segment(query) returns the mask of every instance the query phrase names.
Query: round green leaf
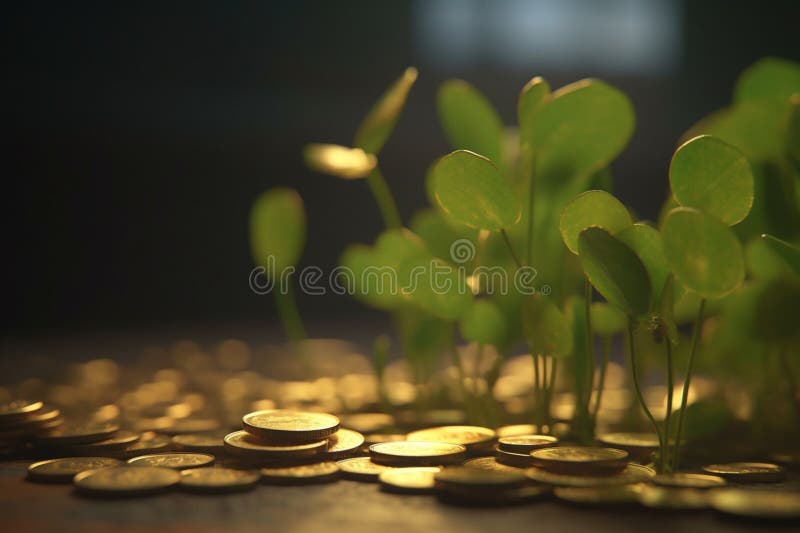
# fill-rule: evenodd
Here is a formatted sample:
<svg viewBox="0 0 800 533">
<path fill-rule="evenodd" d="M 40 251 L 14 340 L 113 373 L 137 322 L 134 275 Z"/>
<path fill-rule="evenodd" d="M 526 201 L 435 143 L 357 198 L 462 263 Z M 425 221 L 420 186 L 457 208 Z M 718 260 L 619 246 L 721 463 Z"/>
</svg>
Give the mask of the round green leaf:
<svg viewBox="0 0 800 533">
<path fill-rule="evenodd" d="M 416 80 L 418 74 L 415 68 L 411 67 L 406 69 L 402 76 L 385 92 L 363 120 L 356 132 L 354 140 L 354 146 L 363 149 L 366 153 L 377 154 L 389 138 L 394 128 L 398 118 L 404 107 L 409 92 Z"/>
<path fill-rule="evenodd" d="M 651 283 L 643 263 L 629 246 L 601 228 L 591 227 L 581 233 L 578 240 L 579 258 L 585 274 L 597 291 L 610 303 L 618 307 L 629 316 L 643 316 L 649 311 L 651 296 Z"/>
<path fill-rule="evenodd" d="M 518 118 L 518 122 L 521 133 L 522 141 L 526 140 L 525 137 L 529 137 L 534 123 L 536 113 L 542 105 L 548 101 L 551 93 L 549 85 L 543 78 L 537 76 L 533 78 L 524 86 L 519 95 L 517 108 Z"/>
<path fill-rule="evenodd" d="M 784 102 L 794 93 L 800 93 L 800 64 L 790 61 L 773 57 L 766 57 L 747 68 L 741 75 L 734 90 L 734 102 L 757 100 L 772 100 Z"/>
<path fill-rule="evenodd" d="M 400 279 L 404 281 L 401 285 L 401 292 L 414 304 L 435 317 L 446 320 L 457 320 L 467 312 L 472 302 L 472 294 L 465 280 L 453 266 L 440 259 L 422 255 L 406 259 L 399 268 Z"/>
<path fill-rule="evenodd" d="M 746 217 L 752 207 L 754 196 L 754 184 L 752 171 L 746 158 L 737 148 L 717 138 L 710 136 L 699 136 L 688 141 L 675 152 L 670 166 L 669 177 L 673 195 L 680 205 L 697 209 L 717 217 L 729 225 L 735 225 Z"/>
<path fill-rule="evenodd" d="M 563 241 L 569 250 L 574 254 L 578 254 L 578 237 L 583 230 L 591 226 L 602 227 L 613 234 L 633 224 L 630 214 L 624 205 L 612 195 L 607 192 L 599 190 L 591 190 L 579 195 L 566 205 L 561 214 L 559 227 Z"/>
<path fill-rule="evenodd" d="M 474 301 L 471 307 L 462 318 L 459 324 L 459 328 L 464 339 L 473 342 L 484 344 L 499 345 L 505 340 L 508 330 L 505 317 L 498 307 L 490 301 L 485 299 L 480 299 Z"/>
<path fill-rule="evenodd" d="M 376 157 L 359 148 L 352 148 L 331 144 L 309 144 L 304 149 L 304 158 L 308 167 L 318 172 L 335 176 L 344 179 L 358 179 L 367 177 L 377 164 Z"/>
<path fill-rule="evenodd" d="M 255 263 L 269 270 L 271 262 L 277 271 L 267 273 L 276 276 L 283 270 L 291 266 L 295 266 L 301 255 L 305 244 L 306 232 L 306 221 L 302 198 L 293 188 L 274 188 L 260 195 L 253 204 L 250 213 L 250 240 L 251 252 Z"/>
<path fill-rule="evenodd" d="M 517 196 L 504 180 L 493 163 L 487 158 L 465 150 L 458 150 L 438 160 L 431 171 L 429 184 L 437 203 L 445 214 L 454 221 L 470 227 L 491 230 L 499 230 L 516 224 L 521 216 L 521 209 Z"/>
<path fill-rule="evenodd" d="M 689 208 L 676 208 L 666 217 L 661 230 L 666 258 L 676 276 L 684 286 L 707 298 L 719 298 L 729 293 L 739 286 L 744 276 L 744 261 L 742 247 L 732 230 L 717 218 Z"/>
<path fill-rule="evenodd" d="M 499 164 L 501 160 L 501 149 L 503 134 L 503 126 L 500 117 L 485 96 L 469 84 L 461 80 L 449 80 L 440 86 L 437 97 L 437 109 L 440 121 L 447 138 L 453 148 L 469 150 L 478 153 Z"/>
<path fill-rule="evenodd" d="M 604 302 L 593 302 L 590 307 L 590 313 L 593 330 L 598 334 L 603 335 L 611 335 L 623 331 L 626 327 L 628 322 L 627 317 L 619 309 Z"/>
<path fill-rule="evenodd" d="M 532 354 L 542 354 L 556 357 L 569 355 L 572 350 L 572 332 L 562 312 L 548 297 L 536 295 L 529 298 L 525 298 L 522 305 L 523 332 Z"/>
<path fill-rule="evenodd" d="M 417 212 L 412 216 L 409 226 L 411 230 L 421 238 L 434 256 L 448 260 L 452 260 L 454 243 L 460 239 L 467 239 L 475 245 L 478 241 L 478 231 L 462 226 L 458 229 L 446 220 L 440 211 L 433 209 L 425 209 Z M 460 262 L 462 258 L 457 258 Z"/>
<path fill-rule="evenodd" d="M 616 237 L 628 245 L 636 254 L 645 266 L 650 279 L 653 292 L 653 302 L 656 306 L 661 300 L 661 294 L 670 271 L 668 263 L 664 254 L 662 238 L 659 232 L 651 226 L 642 223 L 638 223 L 627 227 L 615 234 Z"/>
</svg>

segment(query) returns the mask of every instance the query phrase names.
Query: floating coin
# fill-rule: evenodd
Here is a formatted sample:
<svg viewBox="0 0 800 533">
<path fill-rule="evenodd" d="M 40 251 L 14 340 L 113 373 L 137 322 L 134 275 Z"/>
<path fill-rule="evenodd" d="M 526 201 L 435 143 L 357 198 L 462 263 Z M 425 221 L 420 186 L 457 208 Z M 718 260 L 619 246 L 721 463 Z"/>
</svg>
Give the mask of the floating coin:
<svg viewBox="0 0 800 533">
<path fill-rule="evenodd" d="M 531 424 L 517 424 L 513 425 L 502 426 L 496 429 L 496 434 L 498 438 L 540 434 L 539 426 Z"/>
<path fill-rule="evenodd" d="M 262 482 L 271 484 L 294 485 L 318 483 L 323 483 L 335 480 L 339 477 L 341 472 L 339 466 L 333 462 L 322 462 L 312 464 L 295 466 L 280 468 L 263 468 L 260 470 Z"/>
<path fill-rule="evenodd" d="M 606 475 L 573 475 L 556 473 L 537 467 L 532 467 L 525 470 L 525 474 L 529 479 L 542 483 L 559 486 L 578 487 L 594 487 L 631 484 L 649 481 L 656 474 L 653 469 L 631 462 L 622 472 Z"/>
<path fill-rule="evenodd" d="M 434 476 L 436 488 L 445 488 L 453 486 L 476 489 L 498 490 L 521 487 L 527 480 L 522 470 L 514 471 L 488 470 L 460 466 L 462 467 L 446 467 Z"/>
<path fill-rule="evenodd" d="M 215 459 L 213 455 L 200 453 L 162 453 L 139 456 L 129 459 L 127 463 L 133 466 L 146 466 L 170 468 L 181 470 L 191 468 L 196 468 L 213 464 Z"/>
<path fill-rule="evenodd" d="M 178 450 L 192 452 L 202 452 L 219 453 L 224 450 L 223 436 L 213 434 L 191 433 L 174 435 L 171 440 L 174 447 Z"/>
<path fill-rule="evenodd" d="M 344 477 L 355 480 L 373 482 L 377 481 L 380 474 L 386 471 L 393 470 L 393 467 L 383 465 L 372 462 L 369 457 L 356 457 L 337 461 L 337 465 L 343 473 Z"/>
<path fill-rule="evenodd" d="M 678 488 L 655 486 L 645 486 L 639 495 L 639 502 L 646 507 L 654 509 L 673 510 L 684 510 L 686 511 L 707 509 L 709 505 L 708 491 L 689 488 Z"/>
<path fill-rule="evenodd" d="M 253 488 L 260 481 L 260 473 L 255 470 L 239 470 L 227 468 L 211 467 L 186 469 L 181 472 L 180 485 L 187 490 L 205 493 L 222 493 L 246 491 Z"/>
<path fill-rule="evenodd" d="M 341 416 L 341 425 L 347 428 L 363 433 L 376 433 L 391 428 L 395 425 L 395 421 L 392 415 L 384 413 L 356 413 Z"/>
<path fill-rule="evenodd" d="M 124 496 L 147 495 L 163 491 L 179 483 L 182 475 L 174 469 L 148 466 L 116 466 L 81 472 L 74 476 L 73 483 L 79 491 L 88 494 L 100 496 Z"/>
<path fill-rule="evenodd" d="M 479 457 L 467 460 L 463 463 L 465 467 L 487 470 L 500 471 L 509 471 L 513 472 L 519 470 L 519 468 L 511 466 L 498 462 L 496 457 L 487 456 L 485 457 Z"/>
<path fill-rule="evenodd" d="M 252 459 L 269 459 L 288 458 L 307 457 L 315 455 L 324 451 L 329 443 L 325 440 L 295 445 L 287 445 L 283 446 L 262 444 L 262 443 L 246 431 L 236 431 L 225 436 L 224 441 L 225 449 L 232 453 Z"/>
<path fill-rule="evenodd" d="M 257 438 L 270 443 L 289 443 L 296 444 L 317 442 L 328 437 L 336 432 L 339 427 L 339 419 L 331 414 L 280 410 L 265 410 L 247 414 L 243 418 L 244 430 Z"/>
<path fill-rule="evenodd" d="M 168 451 L 171 445 L 171 441 L 169 437 L 152 432 L 144 432 L 137 442 L 127 447 L 114 455 L 128 458 L 143 455 Z"/>
<path fill-rule="evenodd" d="M 388 492 L 406 494 L 428 494 L 433 492 L 435 484 L 434 476 L 442 469 L 439 467 L 409 467 L 405 468 L 396 468 L 387 470 L 378 475 L 382 490 Z"/>
<path fill-rule="evenodd" d="M 328 459 L 337 460 L 348 456 L 358 451 L 364 443 L 365 439 L 363 435 L 359 432 L 347 429 L 339 429 L 336 433 L 329 438 L 326 455 Z"/>
<path fill-rule="evenodd" d="M 498 440 L 498 449 L 507 452 L 522 454 L 530 454 L 531 451 L 538 449 L 555 446 L 559 442 L 558 438 L 547 435 L 523 435 L 521 436 L 500 437 Z"/>
<path fill-rule="evenodd" d="M 639 494 L 642 490 L 642 486 L 638 484 L 632 485 L 623 485 L 592 487 L 556 487 L 553 492 L 556 497 L 560 500 L 574 504 L 594 506 L 615 506 L 630 505 L 638 503 Z"/>
<path fill-rule="evenodd" d="M 720 476 L 688 473 L 673 473 L 671 474 L 661 474 L 657 475 L 651 480 L 653 484 L 666 487 L 681 488 L 706 489 L 721 487 L 726 484 L 725 479 Z"/>
<path fill-rule="evenodd" d="M 537 500 L 550 493 L 550 488 L 542 486 L 528 486 L 511 489 L 491 491 L 466 489 L 462 487 L 450 486 L 445 489 L 437 490 L 436 495 L 438 499 L 444 503 L 461 506 L 476 507 L 515 505 L 522 504 Z"/>
<path fill-rule="evenodd" d="M 110 438 L 95 442 L 83 444 L 78 444 L 64 447 L 64 451 L 67 451 L 76 455 L 103 455 L 120 451 L 137 442 L 140 438 L 140 434 L 123 430 L 116 433 Z"/>
<path fill-rule="evenodd" d="M 58 446 L 66 446 L 78 444 L 83 444 L 105 440 L 109 438 L 119 430 L 119 426 L 111 422 L 76 422 L 66 422 L 49 433 L 39 436 L 38 439 L 43 445 Z"/>
<path fill-rule="evenodd" d="M 723 513 L 742 517 L 778 520 L 800 519 L 800 492 L 780 492 L 772 490 L 753 490 L 726 488 L 712 491 L 710 497 L 710 504 L 715 510 Z"/>
<path fill-rule="evenodd" d="M 771 463 L 749 462 L 734 462 L 736 463 L 716 464 L 708 465 L 703 467 L 703 471 L 709 474 L 719 476 L 735 482 L 744 483 L 767 482 L 775 482 L 780 481 L 785 477 L 785 472 L 783 468 L 777 465 Z"/>
<path fill-rule="evenodd" d="M 527 468 L 533 465 L 533 459 L 530 454 L 516 453 L 502 450 L 498 448 L 495 455 L 497 462 L 509 466 L 519 468 Z"/>
<path fill-rule="evenodd" d="M 586 475 L 599 475 L 619 472 L 626 468 L 628 453 L 622 450 L 611 448 L 573 446 L 545 448 L 532 451 L 531 455 L 536 466 L 556 473 Z"/>
<path fill-rule="evenodd" d="M 116 459 L 104 457 L 72 457 L 68 458 L 64 458 L 41 461 L 31 464 L 28 468 L 28 479 L 33 481 L 50 482 L 63 482 L 67 483 L 71 482 L 74 476 L 83 471 L 115 466 L 119 466 L 123 463 Z"/>
<path fill-rule="evenodd" d="M 464 445 L 441 442 L 411 441 L 403 441 L 374 444 L 369 449 L 371 459 L 377 463 L 392 466 L 435 466 L 459 463 L 465 459 L 466 449 Z"/>
<path fill-rule="evenodd" d="M 0 403 L 0 421 L 4 422 L 14 421 L 28 416 L 41 409 L 45 405 L 40 401 L 15 400 L 4 403 Z"/>
<path fill-rule="evenodd" d="M 478 449 L 490 450 L 496 438 L 495 432 L 488 428 L 477 426 L 443 426 L 425 429 L 412 432 L 407 435 L 407 441 L 416 441 L 439 442 L 463 445 L 470 451 L 474 451 Z"/>
<path fill-rule="evenodd" d="M 197 433 L 205 433 L 217 430 L 221 427 L 219 420 L 211 418 L 187 418 L 176 420 L 160 430 L 166 433 L 172 435 L 190 434 Z"/>
</svg>

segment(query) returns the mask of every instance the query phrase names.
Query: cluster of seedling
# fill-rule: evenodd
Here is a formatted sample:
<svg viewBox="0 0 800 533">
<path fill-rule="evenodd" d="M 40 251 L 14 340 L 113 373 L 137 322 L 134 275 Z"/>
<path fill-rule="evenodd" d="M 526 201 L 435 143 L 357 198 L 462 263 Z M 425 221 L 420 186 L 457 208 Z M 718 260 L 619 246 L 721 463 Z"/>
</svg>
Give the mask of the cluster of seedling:
<svg viewBox="0 0 800 533">
<path fill-rule="evenodd" d="M 382 95 L 358 128 L 351 147 L 313 144 L 305 147 L 305 160 L 312 169 L 347 180 L 365 180 L 387 225 L 373 245 L 352 245 L 343 252 L 340 263 L 357 274 L 370 267 L 389 267 L 399 274 L 399 287 L 419 265 L 453 263 L 451 244 L 465 238 L 476 244 L 471 266 L 490 265 L 512 275 L 519 269 L 533 266 L 549 294 L 488 293 L 480 280 L 453 269 L 449 291 L 434 290 L 422 280 L 413 292 L 379 290 L 365 277 L 356 275 L 355 296 L 366 304 L 392 314 L 403 353 L 419 384 L 424 385 L 442 356 L 449 353 L 460 373 L 461 397 L 469 418 L 487 425 L 498 420 L 491 392 L 502 361 L 524 340 L 534 361 L 533 422 L 546 427 L 556 377 L 562 369 L 577 403 L 571 426 L 574 439 L 592 440 L 613 337 L 625 339 L 633 389 L 661 444 L 656 467 L 667 472 L 678 467 L 680 443 L 703 436 L 703 430 L 735 417 L 721 396 L 686 405 L 695 366 L 750 393 L 749 417 L 754 418 L 770 404 L 783 431 L 797 431 L 800 409 L 796 392 L 800 335 L 800 248 L 792 244 L 800 237 L 800 64 L 766 58 L 746 70 L 736 84 L 733 105 L 694 125 L 674 154 L 669 171 L 670 195 L 656 224 L 639 220 L 611 194 L 610 164 L 626 148 L 634 129 L 634 109 L 625 94 L 600 80 L 582 80 L 553 92 L 543 78 L 533 78 L 518 95 L 518 127 L 506 128 L 488 100 L 472 86 L 460 80 L 446 81 L 438 90 L 437 107 L 442 128 L 454 151 L 433 162 L 424 181 L 431 207 L 417 212 L 405 226 L 377 161 L 418 74 L 410 68 Z M 258 198 L 251 213 L 251 247 L 257 265 L 274 256 L 279 268 L 296 264 L 304 246 L 305 226 L 302 200 L 292 189 L 274 189 Z M 641 373 L 657 364 L 666 378 L 666 413 L 657 417 L 649 409 L 640 385 Z M 492 364 L 480 366 L 485 387 L 472 389 L 456 343 L 459 335 L 481 354 L 487 349 L 497 354 Z M 305 335 L 292 295 L 275 292 L 278 310 L 290 338 L 299 342 Z M 389 344 L 383 336 L 375 344 L 375 367 L 381 374 Z M 699 417 L 698 432 L 686 435 L 686 418 Z"/>
</svg>

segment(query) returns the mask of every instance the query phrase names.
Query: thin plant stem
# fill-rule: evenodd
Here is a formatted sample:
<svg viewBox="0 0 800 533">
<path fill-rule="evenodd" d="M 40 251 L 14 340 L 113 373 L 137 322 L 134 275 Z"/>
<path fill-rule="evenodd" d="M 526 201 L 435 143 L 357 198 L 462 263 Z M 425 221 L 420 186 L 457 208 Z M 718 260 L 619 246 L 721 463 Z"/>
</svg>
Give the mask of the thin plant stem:
<svg viewBox="0 0 800 533">
<path fill-rule="evenodd" d="M 784 374 L 787 381 L 791 403 L 797 415 L 798 421 L 800 421 L 800 403 L 798 403 L 797 394 L 797 386 L 792 368 L 786 355 L 786 350 L 780 349 L 778 353 Z"/>
<path fill-rule="evenodd" d="M 286 283 L 286 291 L 280 290 L 274 291 L 274 297 L 279 319 L 285 332 L 295 351 L 300 358 L 305 371 L 309 377 L 312 373 L 311 365 L 300 343 L 307 338 L 307 333 L 298 309 L 292 283 Z"/>
<path fill-rule="evenodd" d="M 604 339 L 600 372 L 598 382 L 598 390 L 592 414 L 592 419 L 596 421 L 601 405 L 601 403 L 607 371 L 609 355 L 611 346 L 611 335 L 605 335 Z"/>
<path fill-rule="evenodd" d="M 518 256 L 513 247 L 505 229 L 501 229 L 500 232 L 511 255 L 517 267 L 518 268 L 522 268 L 522 264 Z"/>
<path fill-rule="evenodd" d="M 539 360 L 539 354 L 532 354 L 533 365 L 534 373 L 534 411 L 537 425 L 541 425 L 542 422 L 539 416 L 539 413 L 541 408 L 539 395 L 541 386 L 540 383 Z"/>
<path fill-rule="evenodd" d="M 655 419 L 646 403 L 639 384 L 636 362 L 634 334 L 634 325 L 633 318 L 629 318 L 628 329 L 629 355 L 630 354 L 632 378 L 636 395 L 641 406 L 654 428 L 658 437 L 659 443 L 659 449 L 663 454 L 664 446 L 661 433 Z"/>
<path fill-rule="evenodd" d="M 673 371 L 673 359 L 671 341 L 668 337 L 664 339 L 666 353 L 667 375 L 667 403 L 664 426 L 665 441 L 667 449 L 660 454 L 660 458 L 663 470 L 666 463 L 668 472 L 672 472 L 672 467 L 670 455 L 670 427 L 672 411 L 674 380 Z"/>
<path fill-rule="evenodd" d="M 529 216 L 527 232 L 526 264 L 532 265 L 534 225 L 534 190 L 533 167 L 533 161 L 531 157 L 531 170 L 529 191 L 528 198 L 528 218 Z"/>
<path fill-rule="evenodd" d="M 399 228 L 402 224 L 396 202 L 386 181 L 378 167 L 375 167 L 366 180 L 380 211 L 385 224 L 388 229 Z"/>
<path fill-rule="evenodd" d="M 476 395 L 478 394 L 477 385 L 478 379 L 482 376 L 481 371 L 481 367 L 484 359 L 485 349 L 485 345 L 482 343 L 477 343 L 477 351 L 474 365 L 473 380 L 473 387 Z"/>
<path fill-rule="evenodd" d="M 587 368 L 588 384 L 584 384 L 585 404 L 587 412 L 588 412 L 591 395 L 594 372 L 594 345 L 593 330 L 591 318 L 591 303 L 593 294 L 591 285 L 588 278 L 584 276 L 585 321 L 586 323 L 586 342 L 587 364 L 589 368 Z"/>
<path fill-rule="evenodd" d="M 548 426 L 552 426 L 550 416 L 550 408 L 557 372 L 557 359 L 551 356 L 550 369 L 548 383 L 545 393 L 546 400 L 545 398 L 546 419 Z M 550 427 L 552 433 L 552 427 L 551 428 Z"/>
<path fill-rule="evenodd" d="M 464 401 L 467 413 L 469 419 L 473 413 L 472 404 L 472 396 L 467 389 L 465 381 L 466 381 L 466 373 L 463 361 L 454 342 L 451 345 L 451 352 L 453 357 L 453 361 L 455 362 L 459 376 L 459 388 L 464 398 Z"/>
<path fill-rule="evenodd" d="M 679 468 L 680 452 L 682 432 L 692 371 L 701 333 L 703 314 L 706 301 L 704 297 L 700 303 L 693 329 L 690 352 L 683 386 L 674 447 L 672 467 L 675 471 Z"/>
</svg>

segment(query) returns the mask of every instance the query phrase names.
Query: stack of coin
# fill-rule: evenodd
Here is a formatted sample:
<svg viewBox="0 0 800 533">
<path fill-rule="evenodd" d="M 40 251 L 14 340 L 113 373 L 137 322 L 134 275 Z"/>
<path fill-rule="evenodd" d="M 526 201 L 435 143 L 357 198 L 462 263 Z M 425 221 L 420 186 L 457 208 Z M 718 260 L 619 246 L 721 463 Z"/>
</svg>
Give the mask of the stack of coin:
<svg viewBox="0 0 800 533">
<path fill-rule="evenodd" d="M 534 465 L 534 461 L 530 453 L 534 450 L 556 446 L 558 443 L 558 438 L 546 435 L 523 435 L 521 436 L 502 437 L 498 439 L 498 444 L 495 451 L 497 462 L 509 466 L 520 468 L 527 468 Z"/>
<path fill-rule="evenodd" d="M 63 421 L 59 410 L 45 405 L 40 401 L 15 400 L 5 403 L 0 403 L 0 454 L 5 455 L 23 451 L 35 440 L 40 436 L 46 434 L 59 426 Z"/>
<path fill-rule="evenodd" d="M 126 432 L 121 432 L 118 424 L 114 422 L 96 422 L 89 420 L 67 420 L 60 425 L 44 434 L 37 436 L 36 443 L 40 449 L 47 452 L 52 456 L 74 456 L 78 455 L 93 456 L 107 456 L 113 452 L 118 452 L 135 443 L 139 438 L 138 434 Z"/>
<path fill-rule="evenodd" d="M 627 461 L 628 455 L 625 451 L 612 448 L 571 446 L 537 449 L 531 452 L 535 466 L 524 471 L 529 479 L 542 483 L 559 486 L 576 487 L 596 487 L 631 484 L 649 481 L 655 475 L 655 471 L 647 467 Z"/>
</svg>

